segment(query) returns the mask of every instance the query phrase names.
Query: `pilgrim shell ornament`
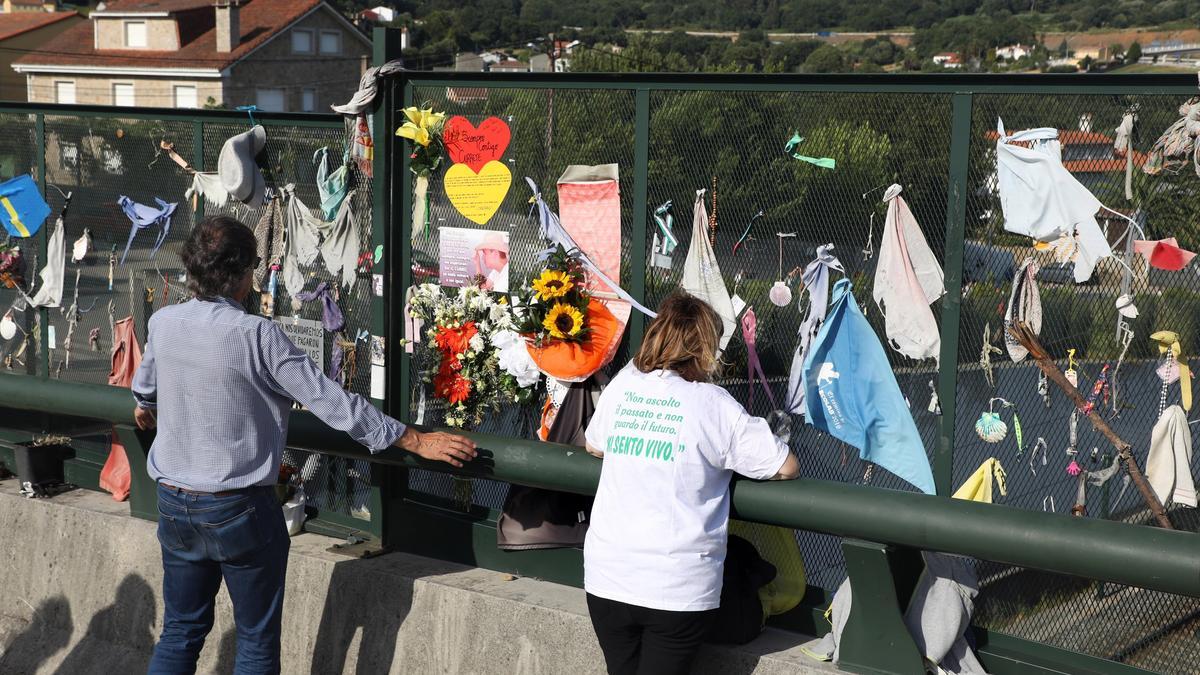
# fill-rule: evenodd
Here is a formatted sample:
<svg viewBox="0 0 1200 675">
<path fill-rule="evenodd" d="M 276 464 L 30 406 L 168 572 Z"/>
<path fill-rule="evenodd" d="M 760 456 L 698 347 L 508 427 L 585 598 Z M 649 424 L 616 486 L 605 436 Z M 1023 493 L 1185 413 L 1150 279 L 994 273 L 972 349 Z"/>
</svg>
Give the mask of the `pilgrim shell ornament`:
<svg viewBox="0 0 1200 675">
<path fill-rule="evenodd" d="M 793 238 L 798 236 L 794 233 L 777 233 L 779 254 L 778 263 L 778 279 L 771 288 L 768 295 L 771 302 L 777 306 L 782 307 L 789 305 L 792 299 L 792 291 L 783 278 L 782 269 L 782 255 L 784 238 Z"/>
<path fill-rule="evenodd" d="M 789 305 L 792 299 L 792 292 L 784 280 L 780 280 L 775 282 L 769 293 L 769 298 L 771 302 L 777 306 L 782 307 Z"/>
<path fill-rule="evenodd" d="M 989 400 L 989 409 L 980 416 L 975 425 L 977 435 L 987 443 L 999 443 L 1007 437 L 1008 431 L 1008 425 L 1001 417 L 1000 413 L 994 410 L 994 405 L 999 402 L 1003 408 L 1013 408 L 1013 429 L 1019 455 L 1023 450 L 1023 437 L 1020 419 L 1016 412 L 1015 405 L 1003 398 L 996 397 Z"/>
<path fill-rule="evenodd" d="M 989 411 L 981 414 L 975 425 L 976 432 L 979 437 L 986 442 L 991 443 L 999 443 L 1007 436 L 1008 428 L 1007 424 L 1003 421 L 998 413 Z"/>
<path fill-rule="evenodd" d="M 17 326 L 12 317 L 11 312 L 8 312 L 0 321 L 0 338 L 6 340 L 11 340 L 16 334 L 17 330 Z"/>
</svg>

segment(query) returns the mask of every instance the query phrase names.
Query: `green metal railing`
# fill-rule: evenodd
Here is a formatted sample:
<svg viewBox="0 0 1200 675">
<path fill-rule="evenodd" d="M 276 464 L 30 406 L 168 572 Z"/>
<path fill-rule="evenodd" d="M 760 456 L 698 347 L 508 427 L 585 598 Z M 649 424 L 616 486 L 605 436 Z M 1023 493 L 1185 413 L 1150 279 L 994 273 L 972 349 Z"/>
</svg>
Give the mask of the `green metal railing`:
<svg viewBox="0 0 1200 675">
<path fill-rule="evenodd" d="M 1012 129 L 1052 124 L 1065 128 L 1079 112 L 1098 113 L 1097 127 L 1132 101 L 1139 101 L 1147 129 L 1166 128 L 1178 103 L 1196 91 L 1191 76 L 815 76 L 403 73 L 380 88 L 382 103 L 373 117 L 375 143 L 372 245 L 384 244 L 384 296 L 370 305 L 370 331 L 389 341 L 385 410 L 402 420 L 413 420 L 419 377 L 396 340 L 401 334 L 396 301 L 414 280 L 408 152 L 392 134 L 400 106 L 429 102 L 454 114 L 514 114 L 513 186 L 504 208 L 523 215 L 526 207 L 521 175 L 533 176 L 548 195 L 564 164 L 614 160 L 622 166 L 622 286 L 651 304 L 677 283 L 678 270 L 648 270 L 648 212 L 667 197 L 676 200 L 677 230 L 689 229 L 681 186 L 707 187 L 710 173 L 721 173 L 723 218 L 753 211 L 752 199 L 781 189 L 751 165 L 778 162 L 763 151 L 787 125 L 832 117 L 926 153 L 919 163 L 883 156 L 879 172 L 849 160 L 831 177 L 777 168 L 789 189 L 819 185 L 800 199 L 804 207 L 781 214 L 776 228 L 792 227 L 814 241 L 835 240 L 863 305 L 868 305 L 867 267 L 852 259 L 866 234 L 865 180 L 899 180 L 945 271 L 947 295 L 935 309 L 942 327 L 941 369 L 892 360 L 930 452 L 939 497 L 909 493 L 887 475 L 864 487 L 857 459 L 837 467 L 838 446 L 808 430 L 796 431 L 795 447 L 805 461 L 805 479 L 786 483 L 734 482 L 733 509 L 743 519 L 797 529 L 805 548 L 811 589 L 802 606 L 779 624 L 819 635 L 828 628 L 817 616 L 843 575 L 854 585 L 854 609 L 843 646 L 841 667 L 857 672 L 921 673 L 921 662 L 900 618 L 921 568 L 917 552 L 925 550 L 971 556 L 990 568 L 984 583 L 1031 592 L 1012 601 L 1017 610 L 1067 616 L 1073 611 L 1056 592 L 1081 578 L 1103 595 L 1106 582 L 1130 587 L 1112 594 L 1152 592 L 1147 620 L 1167 593 L 1188 598 L 1184 613 L 1169 620 L 1187 629 L 1189 609 L 1200 596 L 1200 539 L 1193 533 L 1118 523 L 1145 520 L 1105 492 L 1101 516 L 1082 519 L 1040 511 L 1041 496 L 1062 488 L 1062 479 L 1025 475 L 1023 455 L 1009 468 L 1011 496 L 1004 506 L 945 499 L 977 464 L 980 448 L 971 426 L 983 399 L 994 394 L 975 364 L 984 322 L 998 328 L 994 298 L 1007 299 L 1006 282 L 982 278 L 967 253 L 974 242 L 998 256 L 1008 245 L 987 194 L 987 131 L 1001 112 Z M 371 464 L 370 523 L 336 522 L 371 533 L 383 547 L 574 584 L 583 578 L 578 549 L 501 552 L 495 546 L 495 521 L 507 482 L 591 495 L 595 489 L 601 463 L 577 449 L 528 440 L 500 413 L 473 436 L 483 452 L 459 472 L 391 448 L 375 455 L 305 413 L 293 413 L 287 446 Z M 115 423 L 134 467 L 133 514 L 155 518 L 154 489 L 143 463 L 152 436 L 134 431 L 129 393 L 92 383 L 50 380 L 46 361 L 35 376 L 0 375 L 0 407 L 44 413 L 36 426 L 50 430 L 70 415 Z M 1058 635 L 1024 632 L 978 621 L 979 652 L 991 673 L 1138 673 L 1124 656 L 1080 646 Z M 4 105 L 0 113 L 36 115 L 41 138 L 47 114 L 162 120 L 201 126 L 195 157 L 204 159 L 203 125 L 245 119 L 231 114 Z M 707 122 L 753 119 L 751 131 L 718 148 L 729 162 L 699 146 L 716 142 L 706 129 L 680 143 L 670 114 L 705 106 L 725 107 Z M 1028 436 L 1061 434 L 1065 407 L 1037 415 L 1041 402 L 1016 366 L 1003 367 L 999 386 L 1020 405 Z M 760 348 L 775 386 L 794 338 L 795 317 L 761 304 Z M 476 479 L 475 502 L 469 509 L 415 487 L 418 477 L 448 474 Z M 753 278 L 775 275 L 773 236 L 769 252 L 751 242 L 751 259 L 722 258 L 722 264 L 746 266 Z M 1159 394 L 1134 388 L 1124 418 L 1139 435 Z M 271 124 L 333 130 L 341 121 L 328 116 L 270 115 Z M 1092 288 L 1048 288 L 1065 299 L 1065 314 L 1087 310 Z M 921 417 L 916 397 L 934 380 L 943 415 Z M 380 30 L 375 38 L 377 64 L 396 54 L 395 36 Z M 1141 660 L 1142 667 L 1185 673 L 1193 640 L 1162 668 Z M 1043 334 L 1050 347 L 1062 352 L 1076 337 L 1069 326 Z M 452 88 L 486 90 L 487 99 L 459 105 L 447 101 Z M 882 146 L 852 137 L 841 147 L 850 159 Z M 1094 338 L 1086 370 L 1116 355 Z M 633 316 L 623 354 L 639 343 L 645 321 Z M 531 237 L 537 226 L 514 216 L 513 237 Z M 744 353 L 731 343 L 729 372 L 744 368 Z M 559 133 L 586 150 L 541 143 Z M 808 261 L 811 249 L 787 255 L 787 267 Z M 1145 352 L 1129 369 L 1150 368 L 1153 356 Z M 746 382 L 732 377 L 723 384 L 740 393 Z M 1174 182 L 1191 197 L 1200 196 L 1196 186 Z M 454 213 L 440 202 L 435 211 L 452 222 Z M 1180 314 L 1157 312 L 1166 323 Z M 1105 599 L 1090 600 L 1100 615 Z M 1115 612 L 1109 622 L 1133 620 Z M 718 250 L 730 244 L 719 231 Z M 1083 321 L 1074 315 L 1046 320 Z"/>
</svg>

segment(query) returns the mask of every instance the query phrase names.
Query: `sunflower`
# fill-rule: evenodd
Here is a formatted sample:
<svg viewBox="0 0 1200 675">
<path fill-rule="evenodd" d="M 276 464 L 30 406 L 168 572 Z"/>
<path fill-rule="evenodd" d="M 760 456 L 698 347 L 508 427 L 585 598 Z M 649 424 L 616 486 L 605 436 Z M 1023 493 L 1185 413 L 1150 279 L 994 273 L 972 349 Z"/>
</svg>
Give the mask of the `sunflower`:
<svg viewBox="0 0 1200 675">
<path fill-rule="evenodd" d="M 534 280 L 531 285 L 540 300 L 545 301 L 565 296 L 572 289 L 574 285 L 567 273 L 559 270 L 546 269 L 541 273 L 540 277 Z"/>
<path fill-rule="evenodd" d="M 583 328 L 584 318 L 582 313 L 575 307 L 564 303 L 555 303 L 543 321 L 543 325 L 553 338 L 562 339 L 577 335 Z"/>
</svg>

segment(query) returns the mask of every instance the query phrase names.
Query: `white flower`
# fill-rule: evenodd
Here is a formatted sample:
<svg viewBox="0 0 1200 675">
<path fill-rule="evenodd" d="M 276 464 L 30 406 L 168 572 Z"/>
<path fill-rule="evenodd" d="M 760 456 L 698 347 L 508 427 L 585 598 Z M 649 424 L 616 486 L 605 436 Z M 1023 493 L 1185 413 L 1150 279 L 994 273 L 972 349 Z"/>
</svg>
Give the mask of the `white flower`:
<svg viewBox="0 0 1200 675">
<path fill-rule="evenodd" d="M 485 344 L 483 337 L 478 333 L 469 340 L 469 346 L 472 351 L 477 353 L 483 351 Z"/>
<path fill-rule="evenodd" d="M 488 294 L 484 293 L 470 298 L 469 303 L 470 309 L 480 312 L 488 312 L 494 304 L 494 302 Z"/>
<path fill-rule="evenodd" d="M 494 304 L 489 311 L 489 319 L 494 322 L 500 322 L 507 318 L 509 313 L 508 308 L 500 304 Z"/>
<path fill-rule="evenodd" d="M 540 372 L 530 356 L 526 347 L 524 339 L 517 333 L 513 331 L 499 331 L 492 336 L 492 343 L 499 351 L 498 365 L 517 380 L 518 386 L 527 387 L 534 385 L 540 377 Z"/>
</svg>

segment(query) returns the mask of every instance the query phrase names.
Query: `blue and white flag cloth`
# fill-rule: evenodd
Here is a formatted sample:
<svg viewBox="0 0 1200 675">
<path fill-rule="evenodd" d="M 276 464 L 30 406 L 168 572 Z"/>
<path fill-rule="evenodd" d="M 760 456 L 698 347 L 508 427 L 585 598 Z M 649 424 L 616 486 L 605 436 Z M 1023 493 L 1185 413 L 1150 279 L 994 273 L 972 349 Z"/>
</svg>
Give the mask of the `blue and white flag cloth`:
<svg viewBox="0 0 1200 675">
<path fill-rule="evenodd" d="M 0 184 L 0 221 L 9 234 L 16 237 L 29 237 L 36 233 L 52 211 L 39 191 L 37 184 L 30 175 L 20 175 Z"/>
<path fill-rule="evenodd" d="M 852 285 L 848 279 L 840 279 L 834 286 L 831 307 L 803 365 L 806 419 L 813 426 L 859 449 L 860 458 L 884 468 L 928 494 L 934 494 L 935 488 L 932 472 L 924 446 L 879 339 L 860 310 L 851 291 Z"/>
</svg>

